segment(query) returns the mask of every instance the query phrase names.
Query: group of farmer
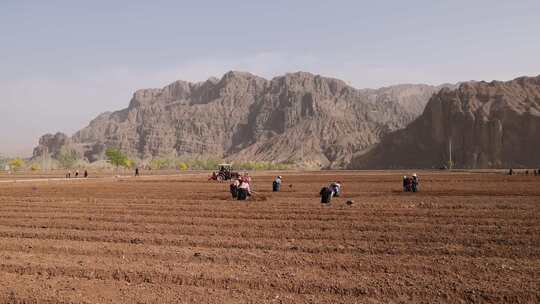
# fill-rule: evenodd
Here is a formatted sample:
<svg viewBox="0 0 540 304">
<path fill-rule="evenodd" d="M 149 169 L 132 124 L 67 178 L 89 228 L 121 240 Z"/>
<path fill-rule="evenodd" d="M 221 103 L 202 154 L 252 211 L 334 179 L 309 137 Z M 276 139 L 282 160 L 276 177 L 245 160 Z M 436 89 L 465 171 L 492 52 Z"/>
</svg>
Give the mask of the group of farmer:
<svg viewBox="0 0 540 304">
<path fill-rule="evenodd" d="M 230 192 L 233 199 L 241 200 L 245 200 L 252 195 L 251 184 L 251 178 L 247 173 L 244 174 L 237 178 L 232 179 L 230 186 Z M 342 193 L 342 181 L 331 182 L 328 186 L 322 187 L 319 193 L 322 204 L 330 204 L 333 197 L 341 197 Z M 419 179 L 416 173 L 415 173 L 410 176 L 403 176 L 403 192 L 419 192 Z M 272 182 L 272 192 L 280 192 L 283 180 L 282 176 L 277 176 Z"/>
<path fill-rule="evenodd" d="M 230 184 L 230 192 L 233 199 L 241 200 L 245 200 L 252 195 L 251 184 L 251 178 L 247 172 L 237 178 L 233 178 Z M 282 180 L 282 176 L 277 176 L 275 180 L 272 183 L 272 192 L 279 192 L 281 189 Z"/>
<path fill-rule="evenodd" d="M 74 178 L 78 178 L 80 174 L 79 171 L 80 170 L 75 170 L 75 172 L 73 172 L 73 176 Z M 136 167 L 134 171 L 135 171 L 134 174 L 135 176 L 139 176 L 140 174 L 139 167 Z M 87 170 L 84 170 L 83 174 L 81 175 L 85 178 L 88 178 L 89 174 Z M 68 179 L 72 178 L 72 172 L 70 171 L 68 171 L 65 176 Z"/>
<path fill-rule="evenodd" d="M 252 195 L 251 184 L 251 178 L 246 172 L 244 175 L 234 179 L 232 181 L 230 184 L 230 192 L 233 199 L 241 200 L 245 200 Z M 331 184 L 327 186 L 323 187 L 320 192 L 321 200 L 321 204 L 330 204 L 332 198 L 341 196 L 342 190 L 342 183 L 339 181 L 329 183 Z M 283 180 L 282 176 L 277 176 L 272 183 L 272 192 L 280 192 Z"/>
<path fill-rule="evenodd" d="M 335 182 L 333 182 L 328 186 L 322 187 L 319 193 L 321 197 L 321 203 L 324 204 L 330 204 L 333 197 L 339 197 L 341 194 L 342 183 L 339 181 Z"/>
<path fill-rule="evenodd" d="M 406 192 L 418 192 L 419 180 L 416 173 L 415 173 L 411 175 L 413 176 L 403 176 L 403 191 Z"/>
<path fill-rule="evenodd" d="M 137 176 L 141 175 L 140 174 L 140 170 L 139 167 L 136 167 L 134 171 L 134 175 Z M 73 172 L 73 177 L 76 178 L 78 178 L 80 174 L 79 171 L 80 170 L 75 170 L 74 174 Z M 68 179 L 72 178 L 72 174 L 71 171 L 68 171 L 65 177 Z M 83 175 L 84 178 L 88 178 L 89 174 L 87 170 L 84 170 Z"/>
<path fill-rule="evenodd" d="M 74 174 L 74 178 L 78 178 L 80 174 L 79 175 L 79 170 L 75 170 Z M 68 171 L 66 174 L 66 178 L 69 179 L 72 177 L 71 171 Z M 83 177 L 86 178 L 88 177 L 88 171 L 86 170 L 84 170 Z"/>
<path fill-rule="evenodd" d="M 245 174 L 237 178 L 233 179 L 230 185 L 230 192 L 232 196 L 233 199 L 241 200 L 245 200 L 252 195 L 252 192 L 250 184 L 251 184 L 251 178 L 247 172 Z"/>
<path fill-rule="evenodd" d="M 536 176 L 540 176 L 540 167 L 538 170 L 534 169 L 533 170 L 533 175 Z M 515 173 L 513 169 L 511 167 L 508 172 L 508 175 L 520 174 L 519 173 Z M 529 175 L 529 170 L 526 170 L 522 172 L 523 174 L 528 175 Z"/>
</svg>

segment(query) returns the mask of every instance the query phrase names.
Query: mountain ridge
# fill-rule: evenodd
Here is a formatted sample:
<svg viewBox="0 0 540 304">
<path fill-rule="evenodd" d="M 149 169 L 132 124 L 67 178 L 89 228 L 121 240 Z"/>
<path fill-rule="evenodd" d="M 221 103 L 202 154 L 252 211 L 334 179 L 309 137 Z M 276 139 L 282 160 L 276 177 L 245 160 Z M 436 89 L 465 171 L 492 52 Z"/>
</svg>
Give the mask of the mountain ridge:
<svg viewBox="0 0 540 304">
<path fill-rule="evenodd" d="M 392 86 L 379 89 L 357 89 L 338 79 L 304 72 L 288 73 L 268 80 L 247 72 L 230 71 L 219 79 L 213 78 L 199 82 L 174 81 L 160 89 L 143 89 L 135 91 L 128 107 L 117 111 L 102 113 L 64 142 L 63 146 L 70 146 L 90 161 L 100 160 L 106 147 L 117 147 L 127 152 L 130 156 L 141 159 L 160 157 L 214 157 L 235 160 L 259 160 L 296 163 L 308 163 L 321 167 L 343 168 L 350 160 L 352 153 L 377 143 L 384 134 L 404 127 L 420 114 L 420 110 L 440 87 L 425 85 L 402 85 L 398 88 Z M 34 151 L 34 157 L 45 155 L 56 155 L 60 148 L 49 134 Z"/>
<path fill-rule="evenodd" d="M 378 145 L 368 152 L 353 157 L 349 169 L 401 168 L 431 168 L 451 165 L 458 168 L 488 168 L 535 167 L 540 165 L 540 75 L 531 77 L 521 77 L 508 81 L 471 81 L 462 83 L 455 89 L 443 88 L 431 98 L 421 116 L 404 129 L 387 134 Z M 452 164 L 448 164 L 452 152 Z"/>
</svg>

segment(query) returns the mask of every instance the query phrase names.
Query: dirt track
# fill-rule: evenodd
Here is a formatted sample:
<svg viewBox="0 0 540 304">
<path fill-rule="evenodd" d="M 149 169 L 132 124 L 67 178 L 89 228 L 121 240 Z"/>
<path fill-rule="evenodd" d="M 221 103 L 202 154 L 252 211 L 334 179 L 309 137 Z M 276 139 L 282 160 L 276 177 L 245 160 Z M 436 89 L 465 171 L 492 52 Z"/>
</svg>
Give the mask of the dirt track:
<svg viewBox="0 0 540 304">
<path fill-rule="evenodd" d="M 77 182 L 57 181 L 0 184 L 0 302 L 29 303 L 279 303 L 448 303 L 540 303 L 540 177 L 457 173 L 421 173 L 421 193 L 405 194 L 400 192 L 400 172 L 322 172 L 318 173 L 283 173 L 285 179 L 283 193 L 270 193 L 271 175 L 263 173 L 254 176 L 255 199 L 247 203 L 229 200 L 226 183 L 207 182 L 204 175 L 86 180 Z M 320 206 L 317 194 L 322 185 L 333 180 L 343 180 L 345 195 L 328 207 Z M 356 201 L 352 207 L 344 205 L 347 198 Z"/>
</svg>

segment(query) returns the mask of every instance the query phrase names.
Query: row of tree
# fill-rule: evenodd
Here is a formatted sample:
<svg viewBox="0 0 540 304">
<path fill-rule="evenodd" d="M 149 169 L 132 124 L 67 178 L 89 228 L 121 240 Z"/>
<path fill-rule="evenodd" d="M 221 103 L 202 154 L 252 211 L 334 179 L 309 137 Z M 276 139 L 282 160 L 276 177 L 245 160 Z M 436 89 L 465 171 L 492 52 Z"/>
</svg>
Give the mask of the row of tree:
<svg viewBox="0 0 540 304">
<path fill-rule="evenodd" d="M 215 170 L 222 161 L 213 159 L 193 159 L 189 160 L 163 159 L 153 159 L 149 165 L 152 170 L 167 169 L 190 170 Z M 291 164 L 268 162 L 262 162 L 248 161 L 244 162 L 236 161 L 232 163 L 232 164 L 235 169 L 240 170 L 285 170 L 291 168 Z"/>
<path fill-rule="evenodd" d="M 16 172 L 25 169 L 29 169 L 32 171 L 36 171 L 41 170 L 40 161 L 38 160 L 26 160 L 20 157 L 12 158 L 6 158 L 2 157 L 0 160 L 0 169 L 5 171 L 5 169 Z M 81 158 L 75 150 L 63 148 L 58 155 L 56 160 L 62 169 L 71 169 L 76 167 L 81 160 Z M 119 149 L 109 148 L 106 152 L 107 161 L 112 165 L 118 168 L 119 167 L 131 168 L 134 166 L 134 162 L 128 158 L 126 154 L 122 153 Z"/>
<path fill-rule="evenodd" d="M 149 162 L 138 162 L 129 158 L 127 154 L 123 153 L 120 149 L 112 148 L 108 148 L 104 154 L 108 163 L 116 168 L 122 168 L 131 169 L 138 165 L 146 167 L 153 170 L 174 169 L 179 170 L 215 170 L 221 162 L 221 160 L 211 159 L 180 159 L 170 158 L 154 159 Z M 57 156 L 56 160 L 60 168 L 69 169 L 85 167 L 88 163 L 82 163 L 81 157 L 77 151 L 64 147 Z M 233 167 L 238 170 L 285 170 L 291 168 L 290 164 L 266 162 L 245 161 L 247 162 L 233 162 Z M 15 158 L 13 159 L 0 159 L 0 164 L 2 170 L 6 164 L 13 171 L 18 171 L 24 168 L 34 171 L 42 169 L 37 160 L 27 162 L 21 158 Z"/>
<path fill-rule="evenodd" d="M 212 159 L 194 159 L 186 160 L 170 159 L 164 158 L 166 159 L 153 159 L 148 165 L 150 169 L 156 170 L 167 169 L 190 170 L 215 170 L 221 162 L 220 160 Z M 240 170 L 283 170 L 290 169 L 290 164 L 267 162 L 262 162 L 248 161 L 246 162 L 233 162 L 233 168 Z M 116 167 L 133 168 L 136 164 L 136 162 L 128 158 L 128 156 L 118 149 L 110 148 L 106 150 L 105 156 L 110 164 Z"/>
<path fill-rule="evenodd" d="M 4 170 L 5 169 L 12 171 L 18 171 L 26 167 L 27 167 L 33 171 L 39 170 L 40 166 L 36 163 L 30 163 L 29 166 L 25 160 L 19 157 L 15 158 L 1 158 L 0 161 L 0 169 Z"/>
</svg>

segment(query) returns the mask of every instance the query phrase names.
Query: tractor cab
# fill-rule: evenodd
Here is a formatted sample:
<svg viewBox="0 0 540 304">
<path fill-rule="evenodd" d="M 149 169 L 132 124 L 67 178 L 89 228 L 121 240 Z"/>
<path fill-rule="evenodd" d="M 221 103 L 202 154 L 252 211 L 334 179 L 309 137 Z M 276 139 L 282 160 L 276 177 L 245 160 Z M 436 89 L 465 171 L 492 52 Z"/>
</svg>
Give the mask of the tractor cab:
<svg viewBox="0 0 540 304">
<path fill-rule="evenodd" d="M 232 170 L 232 164 L 228 164 L 224 163 L 222 164 L 218 164 L 218 172 L 231 172 Z"/>
</svg>

